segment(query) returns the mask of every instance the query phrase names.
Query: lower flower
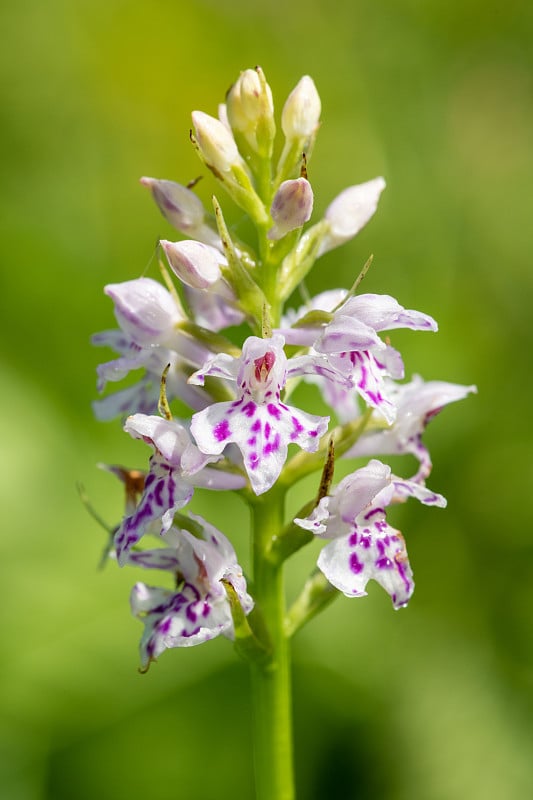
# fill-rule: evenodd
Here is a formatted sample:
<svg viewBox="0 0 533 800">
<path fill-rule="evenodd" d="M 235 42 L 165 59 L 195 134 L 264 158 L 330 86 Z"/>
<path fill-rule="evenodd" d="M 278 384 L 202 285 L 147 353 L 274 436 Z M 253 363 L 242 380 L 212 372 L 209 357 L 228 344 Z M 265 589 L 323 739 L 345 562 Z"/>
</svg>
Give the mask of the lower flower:
<svg viewBox="0 0 533 800">
<path fill-rule="evenodd" d="M 395 609 L 406 606 L 415 588 L 403 535 L 387 523 L 385 509 L 391 504 L 412 497 L 427 505 L 446 506 L 444 497 L 412 481 L 401 480 L 392 475 L 389 467 L 376 460 L 371 460 L 369 464 L 343 479 L 338 485 L 331 496 L 324 497 L 307 519 L 294 519 L 297 525 L 331 541 L 320 552 L 317 564 L 330 583 L 349 597 L 365 596 L 367 581 L 376 580 L 390 596 Z"/>
<path fill-rule="evenodd" d="M 146 667 L 166 649 L 200 644 L 221 634 L 233 639 L 234 629 L 230 605 L 222 580 L 231 583 L 246 615 L 252 610 L 253 600 L 247 592 L 246 582 L 232 545 L 223 534 L 200 517 L 190 514 L 195 529 L 201 530 L 201 539 L 184 529 L 172 528 L 162 537 L 166 547 L 129 553 L 127 563 L 150 569 L 160 569 L 174 573 L 178 587 L 174 590 L 150 586 L 140 582 L 134 586 L 131 595 L 131 606 L 133 614 L 142 620 L 145 627 L 140 646 L 142 667 Z"/>
</svg>

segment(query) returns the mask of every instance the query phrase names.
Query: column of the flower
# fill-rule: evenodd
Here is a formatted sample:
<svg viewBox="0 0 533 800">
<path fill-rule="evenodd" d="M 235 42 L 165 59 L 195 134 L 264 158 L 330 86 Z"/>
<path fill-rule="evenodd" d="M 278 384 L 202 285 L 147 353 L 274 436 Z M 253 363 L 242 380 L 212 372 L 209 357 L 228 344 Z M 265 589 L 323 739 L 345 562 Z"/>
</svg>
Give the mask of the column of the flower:
<svg viewBox="0 0 533 800">
<path fill-rule="evenodd" d="M 284 493 L 275 487 L 266 494 L 253 500 L 252 508 L 254 587 L 254 597 L 271 644 L 272 655 L 265 663 L 252 665 L 252 689 L 254 724 L 254 753 L 257 800 L 294 800 L 291 681 L 289 642 L 284 632 L 285 602 L 283 564 L 274 563 L 268 558 L 272 543 L 283 527 Z"/>
</svg>

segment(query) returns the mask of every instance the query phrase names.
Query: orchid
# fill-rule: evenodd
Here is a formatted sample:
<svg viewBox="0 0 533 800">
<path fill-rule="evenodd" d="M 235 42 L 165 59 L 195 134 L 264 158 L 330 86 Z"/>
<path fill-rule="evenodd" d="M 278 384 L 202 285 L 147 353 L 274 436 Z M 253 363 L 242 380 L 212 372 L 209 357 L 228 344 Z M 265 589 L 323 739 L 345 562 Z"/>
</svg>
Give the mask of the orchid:
<svg viewBox="0 0 533 800">
<path fill-rule="evenodd" d="M 123 564 L 131 547 L 137 543 L 147 530 L 157 523 L 161 534 L 165 534 L 171 526 L 175 512 L 189 502 L 197 485 L 219 490 L 240 488 L 244 483 L 240 476 L 208 469 L 207 464 L 219 459 L 201 453 L 192 441 L 186 427 L 177 422 L 140 414 L 127 418 L 124 428 L 132 437 L 141 439 L 152 445 L 155 451 L 150 461 L 149 470 L 145 479 L 143 493 L 134 511 L 123 520 L 115 535 L 115 547 L 119 564 Z"/>
<path fill-rule="evenodd" d="M 422 435 L 428 423 L 448 404 L 464 398 L 469 394 L 477 391 L 475 386 L 464 386 L 441 381 L 425 381 L 419 376 L 414 376 L 409 383 L 392 386 L 397 414 L 396 420 L 390 428 L 373 430 L 369 427 L 347 454 L 347 457 L 357 457 L 369 455 L 393 455 L 412 454 L 419 462 L 419 470 L 411 480 L 418 482 L 425 480 L 431 472 L 432 464 L 429 452 L 422 440 Z"/>
<path fill-rule="evenodd" d="M 281 402 L 280 395 L 288 376 L 302 373 L 307 368 L 313 369 L 311 360 L 293 367 L 283 352 L 283 337 L 276 335 L 270 339 L 248 338 L 244 344 L 241 358 L 231 360 L 214 357 L 206 367 L 193 375 L 190 379 L 202 382 L 207 375 L 223 376 L 236 381 L 238 391 L 236 400 L 212 405 L 192 416 L 191 430 L 201 451 L 207 454 L 220 454 L 228 443 L 234 442 L 241 451 L 253 491 L 258 495 L 270 489 L 277 479 L 286 460 L 288 445 L 295 444 L 311 453 L 317 450 L 320 437 L 326 432 L 329 419 L 312 415 Z"/>
<path fill-rule="evenodd" d="M 129 554 L 128 563 L 135 566 L 168 571 L 177 577 L 177 589 L 171 590 L 149 586 L 139 581 L 131 592 L 132 613 L 143 621 L 145 629 L 141 642 L 141 663 L 144 668 L 166 649 L 203 643 L 221 634 L 233 639 L 234 629 L 230 605 L 222 580 L 231 584 L 237 595 L 245 613 L 250 613 L 254 603 L 246 589 L 246 583 L 231 543 L 221 532 L 197 515 L 191 515 L 191 519 L 200 527 L 200 536 L 195 536 L 186 529 L 171 528 L 163 537 L 164 547 Z"/>
<path fill-rule="evenodd" d="M 394 344 L 394 330 L 438 331 L 431 315 L 405 307 L 388 294 L 358 293 L 372 257 L 350 279 L 351 288 L 331 288 L 309 297 L 305 280 L 319 258 L 325 275 L 328 252 L 356 236 L 375 214 L 386 182 L 380 176 L 354 183 L 335 197 L 319 220 L 312 218 L 319 187 L 312 185 L 307 168 L 320 125 L 321 100 L 312 78 L 303 76 L 281 109 L 282 147 L 276 148 L 275 100 L 260 67 L 244 71 L 229 90 L 215 117 L 197 109 L 192 114 L 191 143 L 203 165 L 238 209 L 239 224 L 228 225 L 219 196 L 213 196 L 213 213 L 208 213 L 193 187 L 155 178 L 143 178 L 165 220 L 187 239 L 159 241 L 167 263 L 159 262 L 166 286 L 147 276 L 104 288 L 112 300 L 118 328 L 95 335 L 94 344 L 113 348 L 118 357 L 97 367 L 99 392 L 142 369 L 139 380 L 93 404 L 98 418 L 125 417 L 124 432 L 150 446 L 150 461 L 141 468 L 107 467 L 126 484 L 126 513 L 112 529 L 104 555 L 124 567 L 170 573 L 172 583 L 161 587 L 138 581 L 131 592 L 131 611 L 143 624 L 139 655 L 143 672 L 168 649 L 203 643 L 219 635 L 234 641 L 235 648 L 250 665 L 254 711 L 257 800 L 293 800 L 290 682 L 290 637 L 337 596 L 364 597 L 372 580 L 384 587 L 396 609 L 407 606 L 415 587 L 404 536 L 389 523 L 396 505 L 413 497 L 426 506 L 445 507 L 444 497 L 426 486 L 432 462 L 422 436 L 429 421 L 446 405 L 475 392 L 475 387 L 418 378 L 404 383 L 404 358 Z M 231 541 L 210 522 L 192 513 L 189 505 L 211 492 L 232 492 L 250 508 L 252 582 L 248 584 Z M 310 577 L 287 609 L 283 580 L 285 561 L 313 540 L 322 546 L 310 565 Z M 391 467 L 374 456 L 414 455 L 420 466 L 409 480 L 392 473 Z M 292 509 L 294 484 L 315 474 L 316 482 L 301 510 Z M 341 458 L 346 476 L 335 485 L 334 472 Z M 297 290 L 305 303 L 294 310 L 291 297 Z"/>
<path fill-rule="evenodd" d="M 100 419 L 109 419 L 127 412 L 140 412 L 147 413 L 156 409 L 161 374 L 167 364 L 171 365 L 168 380 L 168 393 L 173 397 L 179 397 L 193 407 L 201 408 L 209 402 L 208 395 L 189 386 L 187 381 L 190 365 L 198 365 L 210 354 L 206 347 L 176 329 L 185 318 L 182 310 L 168 290 L 152 279 L 142 278 L 119 284 L 111 284 L 105 287 L 105 292 L 114 302 L 115 315 L 121 330 L 109 330 L 93 336 L 93 343 L 98 346 L 107 346 L 119 353 L 119 358 L 101 365 L 97 368 L 98 380 L 98 390 L 102 393 L 107 383 L 121 381 L 132 371 L 145 368 L 145 376 L 134 386 L 109 396 L 93 404 L 96 416 Z"/>
<path fill-rule="evenodd" d="M 356 471 L 341 481 L 332 495 L 324 497 L 308 518 L 295 520 L 295 524 L 331 541 L 321 550 L 317 564 L 331 584 L 349 597 L 366 596 L 365 588 L 369 580 L 375 580 L 388 592 L 396 609 L 406 605 L 415 590 L 403 535 L 387 523 L 385 509 L 391 503 L 413 496 L 424 504 L 443 507 L 447 504 L 443 497 L 412 481 L 401 480 L 392 476 L 390 467 L 372 459 L 367 466 Z"/>
</svg>

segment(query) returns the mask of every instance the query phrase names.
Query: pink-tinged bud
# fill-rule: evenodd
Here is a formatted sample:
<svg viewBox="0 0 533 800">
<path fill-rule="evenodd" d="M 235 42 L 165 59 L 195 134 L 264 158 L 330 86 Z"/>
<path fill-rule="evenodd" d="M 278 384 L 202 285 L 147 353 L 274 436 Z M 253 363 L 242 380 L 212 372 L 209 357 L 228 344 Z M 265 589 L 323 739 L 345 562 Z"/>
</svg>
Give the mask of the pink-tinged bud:
<svg viewBox="0 0 533 800">
<path fill-rule="evenodd" d="M 339 245 L 355 236 L 366 224 L 375 213 L 380 195 L 386 185 L 382 176 L 365 183 L 349 187 L 339 194 L 327 208 L 325 214 L 325 219 L 329 224 L 329 229 L 320 249 L 321 254 Z"/>
<path fill-rule="evenodd" d="M 221 277 L 220 264 L 226 261 L 219 251 L 212 247 L 193 240 L 189 240 L 175 243 L 161 239 L 161 244 L 164 250 L 171 268 L 180 280 L 186 285 L 196 289 L 207 289 Z"/>
<path fill-rule="evenodd" d="M 284 181 L 280 186 L 274 197 L 271 209 L 271 215 L 275 224 L 268 233 L 268 238 L 272 240 L 278 240 L 291 231 L 301 227 L 310 219 L 313 208 L 313 190 L 307 179 L 302 177 L 297 179 Z"/>
<path fill-rule="evenodd" d="M 303 76 L 288 98 L 282 111 L 281 123 L 283 131 L 287 139 L 307 138 L 313 135 L 318 127 L 321 110 L 321 102 L 313 80 L 308 76 Z"/>
<path fill-rule="evenodd" d="M 192 117 L 197 145 L 206 163 L 220 173 L 226 173 L 237 167 L 244 167 L 244 162 L 238 151 L 237 146 L 230 132 L 221 121 L 200 111 L 193 111 Z"/>
<path fill-rule="evenodd" d="M 139 182 L 149 188 L 160 211 L 170 224 L 182 233 L 187 233 L 201 226 L 204 220 L 204 208 L 200 199 L 189 189 L 184 186 L 169 180 L 160 180 L 149 177 L 142 177 Z"/>
<path fill-rule="evenodd" d="M 132 338 L 134 342 L 142 346 L 160 343 L 172 334 L 175 325 L 182 320 L 182 316 L 172 295 L 160 283 L 148 278 L 141 278 L 116 284 L 108 284 L 103 291 L 114 301 L 114 313 L 120 328 Z"/>
</svg>

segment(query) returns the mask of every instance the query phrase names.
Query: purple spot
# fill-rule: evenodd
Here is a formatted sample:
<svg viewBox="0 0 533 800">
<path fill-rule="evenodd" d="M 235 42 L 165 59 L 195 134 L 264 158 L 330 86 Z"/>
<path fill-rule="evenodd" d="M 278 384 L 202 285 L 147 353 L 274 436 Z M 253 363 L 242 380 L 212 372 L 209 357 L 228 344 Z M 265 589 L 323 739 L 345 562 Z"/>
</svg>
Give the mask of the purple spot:
<svg viewBox="0 0 533 800">
<path fill-rule="evenodd" d="M 251 417 L 255 414 L 256 409 L 256 405 L 253 401 L 249 401 L 246 405 L 243 406 L 242 411 L 242 412 L 246 414 L 246 416 Z"/>
<path fill-rule="evenodd" d="M 255 445 L 257 441 L 257 437 L 253 436 L 247 440 L 247 444 L 250 446 L 254 446 Z"/>
<path fill-rule="evenodd" d="M 394 565 L 390 558 L 384 556 L 376 560 L 375 564 L 378 569 L 391 569 Z"/>
<path fill-rule="evenodd" d="M 349 561 L 350 570 L 356 574 L 362 573 L 364 566 L 360 561 L 356 553 L 351 553 Z"/>
<path fill-rule="evenodd" d="M 280 441 L 280 437 L 278 433 L 272 442 L 267 442 L 263 450 L 263 454 L 266 456 L 271 454 L 271 453 L 275 452 L 279 449 Z"/>
<path fill-rule="evenodd" d="M 172 622 L 171 618 L 169 617 L 168 617 L 160 623 L 157 627 L 157 631 L 162 635 L 166 635 L 170 630 Z"/>
<path fill-rule="evenodd" d="M 251 470 L 255 470 L 258 467 L 259 463 L 259 458 L 257 453 L 254 452 L 249 454 L 248 459 L 249 465 Z"/>
<path fill-rule="evenodd" d="M 396 557 L 396 563 L 398 570 L 400 576 L 405 586 L 408 596 L 410 596 L 412 588 L 412 585 L 408 578 L 406 573 L 406 569 L 403 563 Z M 408 601 L 406 600 L 404 604 Z"/>
<path fill-rule="evenodd" d="M 292 416 L 291 421 L 293 426 L 293 430 L 290 436 L 291 440 L 296 440 L 304 429 L 303 426 L 296 417 Z"/>
<path fill-rule="evenodd" d="M 267 410 L 270 415 L 271 416 L 278 420 L 279 420 L 281 416 L 281 412 L 279 408 L 275 405 L 271 403 L 267 404 Z"/>
<path fill-rule="evenodd" d="M 261 420 L 257 419 L 254 423 L 251 428 L 252 433 L 257 433 L 261 431 Z"/>
<path fill-rule="evenodd" d="M 165 483 L 163 479 L 160 479 L 157 484 L 154 491 L 154 497 L 155 501 L 158 506 L 163 506 L 163 492 L 165 487 Z"/>
<path fill-rule="evenodd" d="M 193 605 L 188 605 L 186 609 L 186 615 L 187 619 L 193 623 L 197 622 L 197 615 L 195 611 L 192 606 Z"/>
<path fill-rule="evenodd" d="M 184 628 L 181 633 L 184 638 L 189 638 L 199 633 L 201 628 L 199 626 L 198 626 L 190 631 L 186 631 L 188 630 Z"/>
<path fill-rule="evenodd" d="M 359 540 L 359 536 L 357 531 L 353 531 L 350 535 L 348 539 L 348 544 L 350 547 L 354 547 L 358 544 Z"/>
<path fill-rule="evenodd" d="M 267 438 L 268 439 L 270 437 L 271 427 L 268 421 L 267 423 L 266 421 L 264 431 L 265 438 Z"/>
<path fill-rule="evenodd" d="M 219 442 L 221 442 L 228 438 L 231 434 L 230 428 L 227 419 L 225 419 L 218 423 L 215 427 L 213 432 L 216 440 Z"/>
</svg>

